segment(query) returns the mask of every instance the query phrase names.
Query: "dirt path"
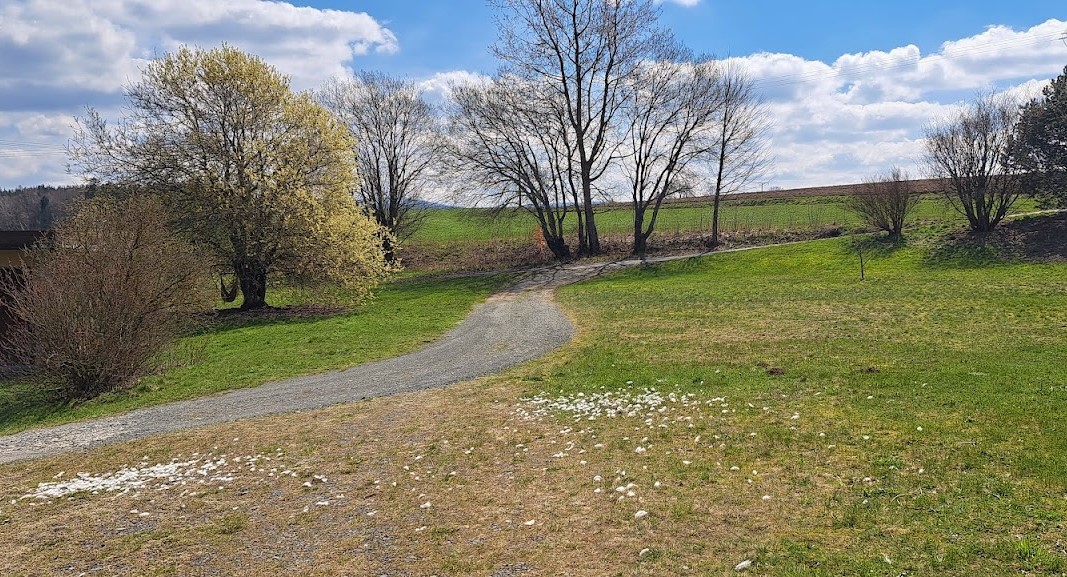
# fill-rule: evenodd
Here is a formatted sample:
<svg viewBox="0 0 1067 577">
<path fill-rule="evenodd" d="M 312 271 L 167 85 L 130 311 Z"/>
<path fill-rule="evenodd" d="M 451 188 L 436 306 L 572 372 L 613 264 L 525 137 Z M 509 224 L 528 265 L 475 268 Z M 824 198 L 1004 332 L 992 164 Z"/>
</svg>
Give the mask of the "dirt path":
<svg viewBox="0 0 1067 577">
<path fill-rule="evenodd" d="M 0 438 L 0 463 L 60 454 L 161 433 L 204 426 L 250 417 L 307 410 L 374 397 L 441 386 L 499 372 L 559 347 L 571 339 L 575 328 L 551 298 L 553 288 L 639 264 L 640 260 L 628 259 L 601 263 L 580 262 L 539 268 L 527 272 L 516 284 L 476 307 L 458 327 L 430 346 L 409 354 L 344 370 L 279 381 L 212 396 L 136 410 L 125 414 L 27 431 Z M 647 259 L 647 263 L 699 256 L 694 254 Z"/>
</svg>

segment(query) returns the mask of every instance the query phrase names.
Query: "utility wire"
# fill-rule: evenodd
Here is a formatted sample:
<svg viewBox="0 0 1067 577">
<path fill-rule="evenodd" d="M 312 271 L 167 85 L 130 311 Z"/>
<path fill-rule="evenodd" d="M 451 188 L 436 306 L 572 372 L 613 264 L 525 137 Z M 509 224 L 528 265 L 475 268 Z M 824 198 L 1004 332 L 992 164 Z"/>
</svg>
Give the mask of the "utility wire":
<svg viewBox="0 0 1067 577">
<path fill-rule="evenodd" d="M 65 145 L 44 143 L 40 142 L 17 141 L 9 139 L 0 138 L 0 160 L 15 159 L 48 157 L 63 156 L 67 156 L 67 149 Z"/>
<path fill-rule="evenodd" d="M 60 145 L 51 143 L 29 142 L 17 141 L 0 138 L 0 146 L 8 146 L 27 147 L 49 149 L 65 149 L 64 145 Z"/>
</svg>

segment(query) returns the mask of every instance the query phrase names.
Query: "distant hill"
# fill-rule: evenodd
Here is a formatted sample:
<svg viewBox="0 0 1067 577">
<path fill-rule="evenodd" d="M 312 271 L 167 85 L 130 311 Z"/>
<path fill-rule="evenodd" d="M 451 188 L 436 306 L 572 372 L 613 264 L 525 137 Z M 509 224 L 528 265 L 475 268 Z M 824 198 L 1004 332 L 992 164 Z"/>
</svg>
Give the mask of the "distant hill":
<svg viewBox="0 0 1067 577">
<path fill-rule="evenodd" d="M 733 193 L 722 197 L 733 201 L 742 200 L 783 200 L 807 197 L 828 197 L 850 195 L 862 186 L 862 183 L 835 185 L 787 189 Z M 942 179 L 916 179 L 911 181 L 913 190 L 919 194 L 941 193 L 948 184 Z M 679 197 L 667 199 L 664 204 L 677 205 L 711 203 L 712 196 L 701 196 Z M 611 204 L 625 205 L 629 203 L 621 202 Z"/>
<path fill-rule="evenodd" d="M 849 195 L 857 191 L 863 183 L 846 184 L 774 190 L 740 192 L 723 195 L 723 199 L 733 202 L 784 200 L 809 197 L 833 197 Z M 916 194 L 929 194 L 942 192 L 949 184 L 942 179 L 915 179 L 910 181 Z M 699 205 L 711 204 L 712 198 L 710 194 L 700 196 L 679 196 L 666 199 L 663 204 L 672 206 Z M 631 202 L 624 200 L 604 200 L 595 202 L 596 206 L 607 209 L 629 207 Z M 425 203 L 418 205 L 426 208 L 459 208 L 461 207 L 439 203 L 419 201 Z"/>
<path fill-rule="evenodd" d="M 413 203 L 414 208 L 419 209 L 448 209 L 457 208 L 456 206 L 444 203 L 420 199 L 416 199 Z"/>
</svg>

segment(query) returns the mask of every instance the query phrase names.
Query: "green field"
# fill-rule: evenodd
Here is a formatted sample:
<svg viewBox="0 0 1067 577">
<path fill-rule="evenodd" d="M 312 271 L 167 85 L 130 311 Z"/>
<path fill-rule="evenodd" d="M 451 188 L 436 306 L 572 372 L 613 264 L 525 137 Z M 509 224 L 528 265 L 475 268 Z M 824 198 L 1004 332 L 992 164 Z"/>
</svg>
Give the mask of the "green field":
<svg viewBox="0 0 1067 577">
<path fill-rule="evenodd" d="M 730 198 L 723 201 L 720 212 L 720 228 L 726 232 L 783 231 L 814 230 L 826 227 L 859 225 L 859 219 L 844 207 L 843 198 L 834 196 L 758 199 Z M 429 212 L 421 227 L 409 241 L 415 245 L 431 243 L 470 242 L 528 238 L 536 228 L 536 220 L 526 212 L 510 211 L 498 214 L 482 209 L 442 209 Z M 692 201 L 664 206 L 658 218 L 657 230 L 666 233 L 710 231 L 712 211 L 710 204 Z M 601 234 L 630 234 L 632 230 L 632 209 L 621 207 L 598 209 L 596 221 Z M 912 215 L 912 221 L 932 221 L 963 222 L 962 218 L 939 197 L 925 195 Z M 1026 197 L 1018 201 L 1013 209 L 1014 213 L 1034 211 L 1035 203 Z M 576 225 L 572 214 L 567 220 L 572 232 Z"/>
<path fill-rule="evenodd" d="M 0 381 L 0 433 L 11 433 L 25 428 L 107 415 L 153 405 L 262 384 L 269 381 L 352 366 L 405 353 L 437 338 L 452 327 L 475 305 L 506 282 L 506 276 L 437 280 L 408 279 L 380 286 L 373 300 L 340 314 L 315 314 L 302 318 L 274 321 L 224 318 L 198 334 L 181 339 L 169 356 L 171 367 L 159 374 L 144 378 L 134 389 L 74 405 L 53 401 L 38 385 L 28 382 Z M 272 305 L 299 304 L 302 296 L 282 289 L 267 295 Z"/>
<path fill-rule="evenodd" d="M 1007 232 L 978 240 L 945 223 L 908 229 L 902 245 L 864 235 L 712 255 L 639 268 L 562 288 L 555 297 L 579 327 L 574 341 L 540 359 L 485 379 L 301 413 L 251 419 L 0 467 L 0 538 L 10 545 L 0 573 L 39 567 L 45 574 L 98 567 L 130 573 L 288 573 L 312 565 L 319 573 L 503 575 L 516 568 L 546 575 L 734 575 L 739 562 L 749 564 L 744 574 L 790 577 L 885 576 L 1063 575 L 1067 568 L 1067 367 L 1067 263 L 1024 262 L 1022 254 L 1064 254 L 1063 215 L 1014 222 Z M 503 280 L 403 281 L 383 288 L 377 301 L 344 316 L 217 328 L 185 341 L 201 353 L 196 362 L 149 379 L 134 394 L 51 414 L 7 404 L 8 431 L 28 423 L 84 417 L 149 402 L 363 361 L 407 350 L 444 329 Z M 83 492 L 43 502 L 25 497 L 34 487 L 86 471 L 99 474 L 206 455 L 230 468 L 231 482 L 118 492 Z M 864 247 L 866 280 L 859 280 L 858 245 Z"/>
<path fill-rule="evenodd" d="M 582 337 L 565 358 L 525 375 L 529 393 L 570 396 L 656 387 L 669 392 L 726 399 L 722 416 L 704 415 L 691 429 L 635 432 L 646 427 L 599 426 L 597 439 L 648 435 L 658 455 L 691 454 L 692 465 L 682 466 L 676 457 L 653 461 L 658 472 L 629 475 L 639 487 L 658 479 L 677 490 L 645 502 L 650 511 L 663 510 L 662 527 L 672 538 L 654 542 L 658 564 L 650 573 L 672 574 L 709 539 L 703 519 L 738 506 L 739 532 L 755 540 L 756 572 L 777 575 L 1061 575 L 1067 567 L 1063 538 L 1067 506 L 1067 265 L 1006 263 L 982 249 L 961 249 L 949 257 L 932 257 L 931 246 L 884 247 L 868 264 L 866 281 L 859 281 L 857 259 L 848 239 L 836 239 L 653 266 L 561 289 L 559 299 L 582 324 Z M 761 493 L 779 506 L 758 508 Z M 732 463 L 742 472 L 734 475 L 724 467 Z"/>
</svg>

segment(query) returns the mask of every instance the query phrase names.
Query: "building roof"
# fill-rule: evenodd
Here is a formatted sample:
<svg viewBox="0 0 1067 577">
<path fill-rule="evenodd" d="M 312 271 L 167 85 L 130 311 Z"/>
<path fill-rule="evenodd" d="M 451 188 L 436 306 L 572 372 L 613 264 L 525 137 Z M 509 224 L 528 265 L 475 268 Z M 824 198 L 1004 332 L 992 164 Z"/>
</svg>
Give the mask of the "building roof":
<svg viewBox="0 0 1067 577">
<path fill-rule="evenodd" d="M 30 247 L 38 240 L 48 234 L 48 231 L 34 230 L 30 230 L 10 231 L 0 230 L 0 250 L 22 250 Z"/>
</svg>

